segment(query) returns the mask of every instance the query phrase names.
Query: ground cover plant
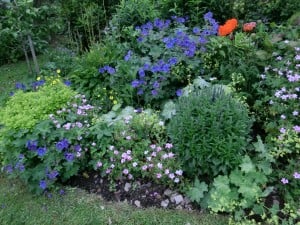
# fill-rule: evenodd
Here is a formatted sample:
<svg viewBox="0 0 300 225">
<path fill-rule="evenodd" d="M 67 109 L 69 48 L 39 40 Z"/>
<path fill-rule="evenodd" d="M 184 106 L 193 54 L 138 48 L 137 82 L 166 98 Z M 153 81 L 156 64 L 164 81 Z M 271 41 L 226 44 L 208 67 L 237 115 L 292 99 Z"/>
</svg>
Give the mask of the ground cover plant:
<svg viewBox="0 0 300 225">
<path fill-rule="evenodd" d="M 63 55 L 53 59 L 30 86 L 20 83 L 15 84 L 18 90 L 12 93 L 0 110 L 0 158 L 3 170 L 8 176 L 21 178 L 33 192 L 47 195 L 56 190 L 60 190 L 61 185 L 76 183 L 98 193 L 113 194 L 119 200 L 142 187 L 146 187 L 145 196 L 159 201 L 161 207 L 168 207 L 169 201 L 180 202 L 187 198 L 191 200 L 194 209 L 206 210 L 213 213 L 225 213 L 230 217 L 229 224 L 299 224 L 299 182 L 300 176 L 299 159 L 299 65 L 300 57 L 299 28 L 297 24 L 297 13 L 288 21 L 281 20 L 279 25 L 266 23 L 259 20 L 242 21 L 237 15 L 248 17 L 236 9 L 227 16 L 206 10 L 198 21 L 188 15 L 171 15 L 165 18 L 154 18 L 161 12 L 151 0 L 140 3 L 151 5 L 147 16 L 142 10 L 132 11 L 130 18 L 143 14 L 140 21 L 134 20 L 134 24 L 126 23 L 126 1 L 122 1 L 111 21 L 103 31 L 105 35 L 100 43 L 89 46 L 90 50 L 78 57 Z M 141 201 L 129 198 L 130 202 L 140 207 Z M 157 187 L 158 192 L 153 196 L 151 187 Z M 166 192 L 171 192 L 170 199 L 165 199 Z M 234 0 L 235 6 L 243 3 Z M 70 62 L 64 70 L 64 62 Z M 135 1 L 129 1 L 137 8 Z M 103 193 L 104 187 L 110 189 Z M 188 7 L 195 3 L 188 2 Z"/>
</svg>

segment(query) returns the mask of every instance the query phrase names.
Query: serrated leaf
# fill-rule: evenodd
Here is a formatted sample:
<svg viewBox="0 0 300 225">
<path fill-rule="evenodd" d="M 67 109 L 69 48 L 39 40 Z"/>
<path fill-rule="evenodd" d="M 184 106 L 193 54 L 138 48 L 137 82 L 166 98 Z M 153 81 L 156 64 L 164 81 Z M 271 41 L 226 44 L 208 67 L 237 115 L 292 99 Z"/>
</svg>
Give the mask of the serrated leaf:
<svg viewBox="0 0 300 225">
<path fill-rule="evenodd" d="M 187 194 L 191 200 L 196 202 L 199 203 L 204 196 L 204 192 L 207 192 L 208 190 L 208 185 L 204 182 L 200 182 L 197 178 L 194 183 L 194 187 L 190 188 Z"/>
<path fill-rule="evenodd" d="M 246 173 L 248 173 L 252 171 L 255 171 L 255 167 L 252 162 L 249 156 L 245 156 L 243 160 L 241 166 L 240 164 L 241 170 L 242 171 Z"/>
</svg>

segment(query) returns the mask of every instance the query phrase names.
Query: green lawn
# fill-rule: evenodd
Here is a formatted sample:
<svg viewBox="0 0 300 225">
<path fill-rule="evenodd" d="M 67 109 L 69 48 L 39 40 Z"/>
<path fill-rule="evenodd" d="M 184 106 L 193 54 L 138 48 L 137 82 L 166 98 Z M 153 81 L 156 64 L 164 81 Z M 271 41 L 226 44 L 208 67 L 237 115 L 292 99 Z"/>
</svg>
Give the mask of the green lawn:
<svg viewBox="0 0 300 225">
<path fill-rule="evenodd" d="M 191 212 L 176 210 L 167 210 L 151 208 L 143 209 L 137 209 L 125 203 L 110 203 L 103 200 L 98 196 L 87 193 L 78 189 L 68 188 L 64 196 L 54 195 L 51 199 L 44 196 L 35 196 L 28 192 L 25 186 L 14 180 L 9 180 L 0 175 L 0 224 L 3 225 L 65 225 L 85 225 L 89 224 L 94 225 L 110 224 L 115 225 L 152 225 L 156 224 L 169 225 L 194 225 L 198 224 L 209 225 L 220 225 L 228 223 L 225 217 L 196 212 Z"/>
</svg>

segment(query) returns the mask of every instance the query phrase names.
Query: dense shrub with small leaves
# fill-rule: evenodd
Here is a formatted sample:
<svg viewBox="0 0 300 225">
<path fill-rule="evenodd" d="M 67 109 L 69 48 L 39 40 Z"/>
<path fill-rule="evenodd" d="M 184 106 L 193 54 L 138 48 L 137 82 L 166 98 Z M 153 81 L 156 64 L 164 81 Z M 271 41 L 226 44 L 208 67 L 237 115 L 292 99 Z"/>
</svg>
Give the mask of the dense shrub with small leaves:
<svg viewBox="0 0 300 225">
<path fill-rule="evenodd" d="M 186 175 L 191 178 L 201 176 L 205 178 L 211 179 L 215 176 L 221 174 L 228 174 L 229 171 L 240 163 L 242 155 L 245 153 L 248 142 L 250 130 L 253 120 L 249 117 L 247 107 L 239 102 L 230 95 L 225 93 L 223 89 L 219 86 L 212 86 L 186 96 L 181 97 L 176 104 L 176 114 L 172 118 L 167 126 L 169 135 L 177 153 L 184 166 L 183 168 Z"/>
</svg>

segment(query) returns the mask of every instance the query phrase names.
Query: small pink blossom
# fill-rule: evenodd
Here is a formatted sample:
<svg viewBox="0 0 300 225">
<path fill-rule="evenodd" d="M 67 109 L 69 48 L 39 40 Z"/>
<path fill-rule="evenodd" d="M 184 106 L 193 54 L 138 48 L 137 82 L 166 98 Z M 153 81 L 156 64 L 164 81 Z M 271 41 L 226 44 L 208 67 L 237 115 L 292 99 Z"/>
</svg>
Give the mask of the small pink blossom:
<svg viewBox="0 0 300 225">
<path fill-rule="evenodd" d="M 106 174 L 110 174 L 111 173 L 111 169 L 107 169 L 106 172 Z"/>
<path fill-rule="evenodd" d="M 158 163 L 157 166 L 159 169 L 162 169 L 163 167 L 162 163 Z"/>
<path fill-rule="evenodd" d="M 148 166 L 147 165 L 143 165 L 145 166 L 142 166 L 142 170 L 144 171 L 147 170 Z"/>
<path fill-rule="evenodd" d="M 175 183 L 179 183 L 180 179 L 179 181 L 179 178 L 175 178 L 174 181 Z"/>
<path fill-rule="evenodd" d="M 156 147 L 156 145 L 155 144 L 151 144 L 150 147 L 151 149 L 155 149 Z"/>
<path fill-rule="evenodd" d="M 300 133 L 300 126 L 297 125 L 293 127 L 293 128 L 295 132 Z"/>
<path fill-rule="evenodd" d="M 300 179 L 300 173 L 296 172 L 293 174 L 294 179 L 295 178 L 296 179 Z"/>
<path fill-rule="evenodd" d="M 175 174 L 179 176 L 182 176 L 183 172 L 182 170 L 176 170 Z"/>
<path fill-rule="evenodd" d="M 123 172 L 123 174 L 127 175 L 129 172 L 129 170 L 128 169 L 124 169 Z"/>
<path fill-rule="evenodd" d="M 119 151 L 118 150 L 114 150 L 114 154 L 117 155 L 119 154 Z"/>
<path fill-rule="evenodd" d="M 174 153 L 170 152 L 169 154 L 168 152 L 168 157 L 171 158 L 175 157 L 174 156 Z"/>
<path fill-rule="evenodd" d="M 156 152 L 152 152 L 151 156 L 154 157 L 158 156 L 157 155 L 157 153 Z"/>
<path fill-rule="evenodd" d="M 130 179 L 133 179 L 133 175 L 132 174 L 128 174 L 127 178 L 128 176 L 128 179 L 132 180 Z"/>
<path fill-rule="evenodd" d="M 132 165 L 134 167 L 135 167 L 139 164 L 137 162 L 133 162 Z"/>
<path fill-rule="evenodd" d="M 165 172 L 166 176 L 167 175 L 170 173 L 169 169 L 166 169 Z"/>
<path fill-rule="evenodd" d="M 171 173 L 168 175 L 170 179 L 174 179 L 175 177 L 174 173 Z"/>
<path fill-rule="evenodd" d="M 285 184 L 289 183 L 288 179 L 284 178 L 282 178 L 281 181 L 284 185 Z"/>
<path fill-rule="evenodd" d="M 131 140 L 131 136 L 126 136 L 127 141 L 128 140 Z"/>
<path fill-rule="evenodd" d="M 102 166 L 102 162 L 100 161 L 98 161 L 97 164 L 97 168 L 101 167 Z"/>
<path fill-rule="evenodd" d="M 157 173 L 156 176 L 156 178 L 160 179 L 162 176 L 160 173 Z"/>
<path fill-rule="evenodd" d="M 166 143 L 165 148 L 170 149 L 174 146 L 170 143 Z"/>
<path fill-rule="evenodd" d="M 152 160 L 152 157 L 147 157 L 147 160 L 150 161 Z"/>
</svg>

